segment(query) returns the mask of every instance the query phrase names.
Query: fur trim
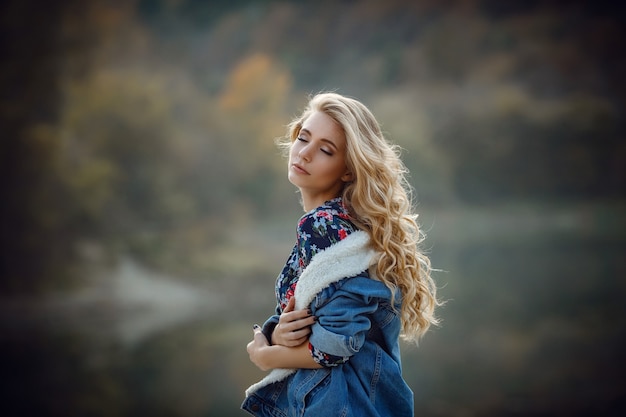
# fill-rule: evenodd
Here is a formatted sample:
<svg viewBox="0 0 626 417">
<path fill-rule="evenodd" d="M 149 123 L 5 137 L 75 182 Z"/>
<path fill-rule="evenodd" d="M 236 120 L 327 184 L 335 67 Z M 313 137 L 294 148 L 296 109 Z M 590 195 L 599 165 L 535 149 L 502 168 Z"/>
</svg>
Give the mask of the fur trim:
<svg viewBox="0 0 626 417">
<path fill-rule="evenodd" d="M 295 290 L 296 304 L 295 309 L 307 308 L 319 292 L 333 283 L 348 277 L 354 276 L 368 269 L 376 258 L 376 252 L 369 247 L 369 235 L 363 231 L 355 231 L 342 240 L 324 250 L 317 253 L 302 273 Z M 274 369 L 260 381 L 249 387 L 246 391 L 246 398 L 264 386 L 280 381 L 296 371 L 296 369 Z"/>
<path fill-rule="evenodd" d="M 250 386 L 245 392 L 246 398 L 263 387 L 280 381 L 284 379 L 296 371 L 295 369 L 274 369 L 260 381 Z"/>
<path fill-rule="evenodd" d="M 355 231 L 342 240 L 324 250 L 317 253 L 302 273 L 295 290 L 296 303 L 295 308 L 300 309 L 307 308 L 319 292 L 333 283 L 345 278 L 354 276 L 368 269 L 374 256 L 375 252 L 368 248 L 369 240 L 368 234 L 363 231 Z"/>
</svg>

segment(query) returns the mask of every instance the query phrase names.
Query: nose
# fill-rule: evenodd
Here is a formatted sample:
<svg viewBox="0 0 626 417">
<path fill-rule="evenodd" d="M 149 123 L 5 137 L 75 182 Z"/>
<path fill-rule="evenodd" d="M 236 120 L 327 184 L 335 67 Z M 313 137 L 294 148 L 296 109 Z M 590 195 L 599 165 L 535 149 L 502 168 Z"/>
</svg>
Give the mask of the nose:
<svg viewBox="0 0 626 417">
<path fill-rule="evenodd" d="M 301 148 L 298 153 L 298 155 L 301 159 L 305 161 L 310 162 L 311 156 L 310 148 L 310 144 L 307 144 Z"/>
</svg>

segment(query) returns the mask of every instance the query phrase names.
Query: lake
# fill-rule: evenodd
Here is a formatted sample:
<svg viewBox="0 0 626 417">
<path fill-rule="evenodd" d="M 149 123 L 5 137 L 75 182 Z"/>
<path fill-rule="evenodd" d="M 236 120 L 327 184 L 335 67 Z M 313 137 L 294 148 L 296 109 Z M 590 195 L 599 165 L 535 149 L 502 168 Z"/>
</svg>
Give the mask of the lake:
<svg viewBox="0 0 626 417">
<path fill-rule="evenodd" d="M 415 393 L 416 415 L 443 416 L 616 415 L 625 409 L 622 359 L 624 350 L 626 307 L 625 221 L 622 204 L 579 205 L 568 207 L 534 206 L 472 207 L 450 210 L 424 208 L 423 218 L 434 266 L 443 270 L 435 274 L 447 303 L 440 311 L 442 325 L 426 335 L 418 347 L 403 344 L 403 368 L 406 379 Z M 251 339 L 253 322 L 261 322 L 273 311 L 273 275 L 267 270 L 279 270 L 292 244 L 290 227 L 270 233 L 267 224 L 242 241 L 233 241 L 232 250 L 246 253 L 253 247 L 257 252 L 241 271 L 198 283 L 153 271 L 128 258 L 121 258 L 113 268 L 94 270 L 80 290 L 35 298 L 3 299 L 0 305 L 0 333 L 3 355 L 2 402 L 6 416 L 244 416 L 239 407 L 245 388 L 265 375 L 249 362 L 244 346 Z"/>
</svg>

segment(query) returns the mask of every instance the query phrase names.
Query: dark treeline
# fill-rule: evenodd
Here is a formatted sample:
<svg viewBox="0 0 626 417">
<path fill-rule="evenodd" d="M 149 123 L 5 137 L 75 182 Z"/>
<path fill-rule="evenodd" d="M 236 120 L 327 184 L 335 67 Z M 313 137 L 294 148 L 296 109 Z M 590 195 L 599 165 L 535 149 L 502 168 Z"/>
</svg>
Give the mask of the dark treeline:
<svg viewBox="0 0 626 417">
<path fill-rule="evenodd" d="M 2 70 L 0 74 L 0 121 L 3 131 L 0 146 L 0 190 L 2 197 L 0 216 L 2 222 L 0 266 L 2 291 L 23 292 L 39 289 L 41 276 L 51 273 L 57 278 L 67 275 L 67 262 L 72 259 L 72 242 L 77 236 L 69 217 L 65 214 L 67 191 L 57 176 L 55 168 L 58 143 L 47 139 L 41 129 L 58 123 L 60 112 L 62 73 L 69 53 L 87 54 L 87 47 L 75 47 L 77 39 L 70 42 L 63 38 L 61 28 L 70 8 L 80 12 L 80 2 L 50 2 L 43 4 L 32 1 L 19 2 L 4 2 L 0 8 L 1 23 L 0 48 Z"/>
<path fill-rule="evenodd" d="M 255 2 L 155 1 L 141 0 L 112 5 L 105 1 L 4 2 L 2 3 L 1 144 L 2 292 L 33 293 L 66 284 L 84 242 L 99 242 L 111 253 L 125 251 L 167 267 L 194 270 L 193 253 L 219 243 L 225 222 L 274 214 L 294 196 L 282 175 L 282 163 L 271 143 L 304 102 L 306 93 L 332 88 L 363 99 L 375 110 L 391 137 L 407 150 L 406 157 L 422 204 L 495 204 L 519 200 L 542 202 L 622 200 L 625 187 L 624 102 L 626 91 L 620 79 L 625 72 L 623 6 L 605 2 L 569 2 L 427 1 Z"/>
</svg>

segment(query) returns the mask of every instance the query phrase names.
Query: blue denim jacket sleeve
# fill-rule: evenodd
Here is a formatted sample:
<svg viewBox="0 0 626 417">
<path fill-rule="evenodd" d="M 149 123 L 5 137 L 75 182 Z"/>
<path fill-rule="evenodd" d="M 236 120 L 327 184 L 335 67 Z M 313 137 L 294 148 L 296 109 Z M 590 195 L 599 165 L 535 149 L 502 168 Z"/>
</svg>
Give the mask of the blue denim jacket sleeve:
<svg viewBox="0 0 626 417">
<path fill-rule="evenodd" d="M 262 326 L 262 332 L 265 336 L 268 341 L 269 344 L 272 344 L 271 339 L 273 331 L 277 324 L 278 324 L 280 315 L 278 314 L 274 314 L 267 319 Z M 279 311 L 278 308 L 277 306 L 277 311 Z"/>
<path fill-rule="evenodd" d="M 312 328 L 312 333 L 309 340 L 310 344 L 318 350 L 331 355 L 345 357 L 351 356 L 358 352 L 364 344 L 367 333 L 371 327 L 370 315 L 378 309 L 381 301 L 389 298 L 390 291 L 380 282 L 367 277 L 355 277 L 343 280 L 323 290 L 316 298 L 312 306 L 312 312 L 318 319 Z"/>
</svg>

